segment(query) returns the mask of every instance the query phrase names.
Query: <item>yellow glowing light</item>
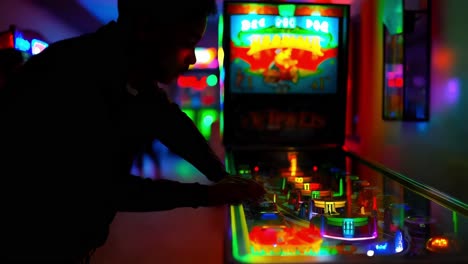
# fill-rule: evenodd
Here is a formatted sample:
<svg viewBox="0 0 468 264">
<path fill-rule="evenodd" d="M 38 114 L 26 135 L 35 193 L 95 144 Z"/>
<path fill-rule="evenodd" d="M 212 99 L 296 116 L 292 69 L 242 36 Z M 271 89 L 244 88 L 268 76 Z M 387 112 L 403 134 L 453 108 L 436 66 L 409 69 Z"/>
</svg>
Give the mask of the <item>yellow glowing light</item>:
<svg viewBox="0 0 468 264">
<path fill-rule="evenodd" d="M 200 68 L 206 67 L 211 64 L 217 59 L 217 48 L 213 48 L 215 47 L 210 48 L 196 47 L 195 50 L 196 63 L 192 65 L 189 66 L 189 69 Z"/>
<path fill-rule="evenodd" d="M 458 243 L 454 240 L 448 237 L 438 236 L 439 237 L 434 237 L 429 239 L 426 243 L 426 249 L 433 252 L 444 253 L 456 252 L 460 251 L 460 248 Z"/>
<path fill-rule="evenodd" d="M 264 50 L 284 48 L 297 49 L 303 50 L 311 52 L 315 56 L 323 56 L 322 48 L 320 42 L 320 37 L 316 36 L 306 36 L 308 37 L 300 36 L 282 35 L 276 34 L 271 39 L 270 35 L 253 35 L 251 39 L 251 45 L 249 50 L 247 53 L 248 55 L 252 55 L 259 52 Z"/>
<path fill-rule="evenodd" d="M 291 172 L 293 172 L 297 171 L 297 160 L 296 158 L 292 158 L 290 162 L 290 168 Z"/>
<path fill-rule="evenodd" d="M 448 246 L 448 242 L 447 239 L 443 238 L 437 238 L 439 239 L 434 239 L 431 243 L 432 246 L 435 247 L 444 248 Z"/>
</svg>

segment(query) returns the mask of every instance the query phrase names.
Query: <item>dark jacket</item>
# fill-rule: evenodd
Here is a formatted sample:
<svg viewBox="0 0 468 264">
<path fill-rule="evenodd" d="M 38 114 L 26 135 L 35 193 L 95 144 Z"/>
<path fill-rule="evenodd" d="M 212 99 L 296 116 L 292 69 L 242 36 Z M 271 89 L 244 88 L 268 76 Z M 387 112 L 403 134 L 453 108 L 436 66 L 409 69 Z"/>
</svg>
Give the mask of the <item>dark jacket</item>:
<svg viewBox="0 0 468 264">
<path fill-rule="evenodd" d="M 175 104 L 170 102 L 163 91 L 149 83 L 135 96 L 127 91 L 125 73 L 126 56 L 120 46 L 114 22 L 94 33 L 55 43 L 26 63 L 2 97 L 0 139 L 1 208 L 2 212 L 0 239 L 6 247 L 1 250 L 10 255 L 29 255 L 80 254 L 102 245 L 107 238 L 109 226 L 117 211 L 153 211 L 210 205 L 207 199 L 207 187 L 196 183 L 182 183 L 165 180 L 154 181 L 129 175 L 134 156 L 144 143 L 157 138 L 172 151 L 191 163 L 212 181 L 218 181 L 226 175 L 223 164 L 219 161 L 193 123 Z"/>
</svg>

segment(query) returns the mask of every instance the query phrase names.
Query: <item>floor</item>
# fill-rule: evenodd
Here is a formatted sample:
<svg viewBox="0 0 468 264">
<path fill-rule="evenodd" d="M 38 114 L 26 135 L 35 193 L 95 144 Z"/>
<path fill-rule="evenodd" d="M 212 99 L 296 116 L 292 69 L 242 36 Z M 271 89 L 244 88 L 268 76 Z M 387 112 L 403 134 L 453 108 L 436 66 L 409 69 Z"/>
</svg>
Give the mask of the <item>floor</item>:
<svg viewBox="0 0 468 264">
<path fill-rule="evenodd" d="M 144 213 L 119 213 L 113 222 L 107 243 L 96 251 L 91 260 L 91 264 L 149 264 L 160 263 L 169 264 L 174 263 L 181 264 L 186 263 L 195 264 L 199 263 L 206 264 L 216 264 L 223 263 L 223 246 L 226 215 L 226 208 L 182 208 L 164 212 Z M 163 146 L 156 143 L 153 147 L 159 153 L 162 177 L 183 182 L 192 182 L 209 183 L 204 176 L 188 163 L 172 154 Z M 146 156 L 142 174 L 150 177 L 154 171 L 154 167 L 150 159 Z M 215 148 L 218 153 L 223 153 L 219 145 Z M 140 173 L 135 167 L 133 173 Z"/>
</svg>

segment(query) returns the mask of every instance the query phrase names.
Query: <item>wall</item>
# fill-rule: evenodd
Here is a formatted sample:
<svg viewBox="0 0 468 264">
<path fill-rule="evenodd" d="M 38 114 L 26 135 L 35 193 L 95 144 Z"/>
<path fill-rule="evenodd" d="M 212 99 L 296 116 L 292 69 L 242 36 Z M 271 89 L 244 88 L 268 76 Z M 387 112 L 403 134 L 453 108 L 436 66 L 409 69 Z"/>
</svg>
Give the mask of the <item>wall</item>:
<svg viewBox="0 0 468 264">
<path fill-rule="evenodd" d="M 464 112 L 468 112 L 468 73 L 467 69 L 468 65 L 468 37 L 463 23 L 468 5 L 467 1 L 447 0 L 433 0 L 431 92 L 430 122 L 383 122 L 382 117 L 382 65 L 382 16 L 383 0 L 364 0 L 361 7 L 361 44 L 360 51 L 351 64 L 359 69 L 358 78 L 359 87 L 353 87 L 358 89 L 359 96 L 357 133 L 360 140 L 348 140 L 347 147 L 370 159 L 377 161 L 414 179 L 448 194 L 466 203 L 468 199 L 467 185 L 468 181 L 468 139 L 468 118 Z"/>
<path fill-rule="evenodd" d="M 11 24 L 15 24 L 19 29 L 30 29 L 39 32 L 49 42 L 53 42 L 82 34 L 83 33 L 65 24 L 60 20 L 52 15 L 44 9 L 32 4 L 26 0 L 2 0 L 0 3 L 0 31 L 4 31 L 8 29 Z"/>
</svg>

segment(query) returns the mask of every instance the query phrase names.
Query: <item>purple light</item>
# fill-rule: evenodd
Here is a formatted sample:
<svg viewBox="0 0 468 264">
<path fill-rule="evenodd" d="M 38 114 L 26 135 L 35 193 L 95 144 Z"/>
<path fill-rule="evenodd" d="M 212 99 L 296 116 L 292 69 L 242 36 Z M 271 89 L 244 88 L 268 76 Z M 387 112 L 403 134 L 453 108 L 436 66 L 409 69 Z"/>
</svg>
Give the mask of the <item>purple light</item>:
<svg viewBox="0 0 468 264">
<path fill-rule="evenodd" d="M 333 236 L 324 234 L 323 236 L 324 238 L 328 238 L 337 240 L 350 241 L 360 241 L 371 240 L 377 238 L 377 234 L 374 233 L 372 236 L 366 237 L 360 237 L 348 238 L 337 236 Z"/>
<path fill-rule="evenodd" d="M 457 103 L 459 99 L 460 93 L 460 80 L 457 78 L 452 78 L 448 80 L 447 84 L 445 98 L 446 96 L 446 102 L 451 105 Z"/>
</svg>

